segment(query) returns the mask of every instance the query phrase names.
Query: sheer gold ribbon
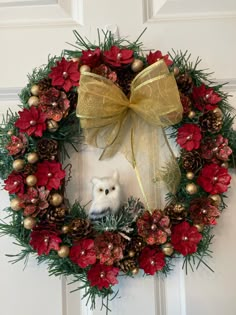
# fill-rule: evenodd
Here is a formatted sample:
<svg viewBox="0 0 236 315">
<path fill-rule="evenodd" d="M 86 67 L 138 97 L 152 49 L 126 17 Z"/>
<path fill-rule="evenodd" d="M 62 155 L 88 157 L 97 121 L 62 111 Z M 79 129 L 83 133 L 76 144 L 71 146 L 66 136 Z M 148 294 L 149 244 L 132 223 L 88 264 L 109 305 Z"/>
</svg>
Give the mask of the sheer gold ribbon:
<svg viewBox="0 0 236 315">
<path fill-rule="evenodd" d="M 93 146 L 103 149 L 100 159 L 110 158 L 118 152 L 122 152 L 135 169 L 139 184 L 148 208 L 157 207 L 160 201 L 160 187 L 152 182 L 161 168 L 161 158 L 166 150 L 172 154 L 164 136 L 161 128 L 178 123 L 182 118 L 182 106 L 180 101 L 178 89 L 173 74 L 169 73 L 168 69 L 165 63 L 161 60 L 146 68 L 135 77 L 131 84 L 131 95 L 129 100 L 120 88 L 116 86 L 113 82 L 105 78 L 95 74 L 87 72 L 81 75 L 79 91 L 79 97 L 77 109 L 77 116 L 80 117 L 81 125 L 84 131 L 86 142 Z"/>
</svg>

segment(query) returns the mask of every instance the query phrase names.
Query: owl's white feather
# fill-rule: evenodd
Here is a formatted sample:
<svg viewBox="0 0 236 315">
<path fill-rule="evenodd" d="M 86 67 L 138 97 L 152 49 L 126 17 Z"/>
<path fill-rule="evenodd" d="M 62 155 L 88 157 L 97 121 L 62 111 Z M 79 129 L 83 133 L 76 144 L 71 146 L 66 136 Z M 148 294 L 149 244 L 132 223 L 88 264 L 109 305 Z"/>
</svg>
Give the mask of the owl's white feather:
<svg viewBox="0 0 236 315">
<path fill-rule="evenodd" d="M 93 189 L 93 197 L 91 206 L 89 211 L 89 215 L 91 219 L 96 219 L 100 218 L 109 213 L 116 213 L 119 209 L 121 205 L 122 193 L 121 187 L 119 181 L 119 175 L 116 170 L 111 177 L 107 177 L 99 178 L 96 177 L 92 179 Z"/>
</svg>

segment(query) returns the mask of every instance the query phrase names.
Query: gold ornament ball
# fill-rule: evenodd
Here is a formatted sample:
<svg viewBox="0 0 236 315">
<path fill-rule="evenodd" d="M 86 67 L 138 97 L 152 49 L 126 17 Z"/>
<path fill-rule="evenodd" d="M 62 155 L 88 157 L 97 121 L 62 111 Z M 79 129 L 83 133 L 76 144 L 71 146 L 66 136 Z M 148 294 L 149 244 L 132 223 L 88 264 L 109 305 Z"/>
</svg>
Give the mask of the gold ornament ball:
<svg viewBox="0 0 236 315">
<path fill-rule="evenodd" d="M 194 183 L 190 183 L 186 185 L 186 190 L 188 194 L 192 195 L 197 193 L 198 189 L 198 188 Z"/>
<path fill-rule="evenodd" d="M 221 165 L 221 167 L 228 168 L 229 166 L 228 162 L 223 162 Z"/>
<path fill-rule="evenodd" d="M 36 185 L 37 181 L 37 177 L 34 175 L 30 175 L 26 177 L 26 184 L 31 187 L 35 185 Z"/>
<path fill-rule="evenodd" d="M 86 72 L 90 72 L 91 70 L 91 68 L 87 65 L 82 65 L 80 68 L 80 73 L 82 74 Z"/>
<path fill-rule="evenodd" d="M 20 200 L 19 198 L 15 198 L 10 201 L 10 206 L 12 210 L 17 211 L 21 210 L 20 204 Z"/>
<path fill-rule="evenodd" d="M 10 129 L 7 133 L 7 135 L 11 136 L 12 134 L 13 136 L 13 131 L 11 130 Z"/>
<path fill-rule="evenodd" d="M 62 226 L 61 230 L 63 234 L 67 234 L 69 231 L 69 226 L 65 226 L 67 225 L 63 226 Z"/>
<path fill-rule="evenodd" d="M 29 230 L 33 228 L 36 224 L 36 220 L 32 217 L 29 217 L 25 218 L 23 222 L 25 229 L 29 229 Z"/>
<path fill-rule="evenodd" d="M 221 203 L 221 197 L 217 194 L 213 195 L 209 195 L 209 197 L 208 198 L 212 200 L 216 206 L 219 206 Z"/>
<path fill-rule="evenodd" d="M 36 96 L 31 96 L 28 101 L 28 103 L 30 107 L 33 106 L 37 107 L 39 103 L 39 98 Z"/>
<path fill-rule="evenodd" d="M 20 171 L 24 168 L 25 162 L 23 159 L 16 159 L 13 163 L 13 169 L 16 171 Z"/>
<path fill-rule="evenodd" d="M 220 111 L 220 107 L 219 109 L 218 107 L 213 110 L 214 115 L 215 113 L 217 117 L 222 118 L 223 116 L 223 114 L 221 110 Z"/>
<path fill-rule="evenodd" d="M 29 153 L 27 157 L 28 162 L 31 164 L 33 164 L 37 162 L 39 158 L 37 153 L 35 152 L 31 152 L 33 153 Z"/>
<path fill-rule="evenodd" d="M 193 119 L 196 115 L 197 114 L 193 111 L 190 111 L 188 115 L 188 118 Z"/>
<path fill-rule="evenodd" d="M 63 203 L 63 198 L 59 193 L 55 193 L 50 196 L 50 201 L 49 201 L 51 205 L 52 205 L 56 207 L 60 205 L 61 205 L 62 201 Z"/>
<path fill-rule="evenodd" d="M 47 128 L 49 132 L 53 133 L 57 131 L 58 127 L 59 127 L 57 122 L 53 120 L 48 120 L 47 123 Z"/>
<path fill-rule="evenodd" d="M 131 249 L 128 253 L 129 257 L 131 257 L 131 258 L 135 256 L 135 252 L 132 250 Z"/>
<path fill-rule="evenodd" d="M 58 251 L 58 253 L 57 251 L 59 257 L 64 258 L 68 257 L 70 250 L 68 246 L 64 245 L 62 245 Z"/>
<path fill-rule="evenodd" d="M 178 67 L 174 67 L 173 72 L 174 72 L 174 76 L 177 77 L 178 76 L 180 71 Z"/>
<path fill-rule="evenodd" d="M 39 94 L 40 89 L 39 85 L 33 85 L 31 88 L 31 94 L 34 96 L 38 96 Z"/>
<path fill-rule="evenodd" d="M 202 232 L 204 228 L 204 224 L 195 224 L 193 225 L 197 228 L 198 232 Z"/>
<path fill-rule="evenodd" d="M 131 65 L 131 68 L 133 72 L 138 72 L 142 70 L 143 68 L 143 61 L 139 59 L 134 59 L 134 60 Z"/>
<path fill-rule="evenodd" d="M 194 177 L 194 173 L 192 172 L 187 172 L 186 177 L 187 179 L 192 180 Z"/>
<path fill-rule="evenodd" d="M 131 272 L 132 272 L 133 275 L 135 275 L 139 273 L 139 269 L 140 268 L 136 267 L 134 268 L 133 268 Z"/>
<path fill-rule="evenodd" d="M 171 256 L 173 254 L 174 250 L 174 249 L 171 243 L 167 243 L 163 245 L 162 248 L 162 252 L 167 256 Z"/>
</svg>

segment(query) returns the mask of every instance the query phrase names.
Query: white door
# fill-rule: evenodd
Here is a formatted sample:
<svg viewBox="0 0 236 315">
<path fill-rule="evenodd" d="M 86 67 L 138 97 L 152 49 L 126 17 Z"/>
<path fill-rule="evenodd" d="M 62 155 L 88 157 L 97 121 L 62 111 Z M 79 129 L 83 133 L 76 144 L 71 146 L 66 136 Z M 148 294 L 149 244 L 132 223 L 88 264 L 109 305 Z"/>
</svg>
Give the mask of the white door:
<svg viewBox="0 0 236 315">
<path fill-rule="evenodd" d="M 37 1 L 33 0 L 21 1 L 0 0 L 0 43 L 1 47 L 0 60 L 0 113 L 4 113 L 8 107 L 17 110 L 17 93 L 27 82 L 26 75 L 35 67 L 47 62 L 47 55 L 59 55 L 62 49 L 70 47 L 65 42 L 75 43 L 72 31 L 75 28 L 93 41 L 96 37 L 96 29 L 107 27 L 113 31 L 117 25 L 120 36 L 129 36 L 130 40 L 135 40 L 146 26 L 147 30 L 142 38 L 145 48 L 161 49 L 164 53 L 172 49 L 192 52 L 193 62 L 199 55 L 203 60 L 201 66 L 215 72 L 214 77 L 220 82 L 229 82 L 226 91 L 233 95 L 231 101 L 236 108 L 236 65 L 235 61 L 236 49 L 235 37 L 236 17 L 236 4 L 234 0 L 122 0 L 53 0 Z M 177 263 L 175 269 L 167 279 L 160 279 L 140 276 L 135 279 L 120 279 L 118 298 L 111 303 L 112 315 L 124 315 L 128 314 L 141 315 L 145 314 L 154 315 L 236 315 L 236 296 L 235 245 L 236 231 L 234 224 L 236 217 L 235 207 L 236 199 L 234 192 L 236 185 L 236 177 L 234 174 L 229 194 L 228 205 L 215 231 L 216 235 L 212 248 L 214 257 L 209 262 L 215 273 L 203 268 L 186 276 L 181 268 L 181 262 Z M 19 250 L 11 238 L 0 238 L 0 278 L 1 314 L 8 315 L 92 315 L 105 314 L 105 310 L 99 311 L 100 305 L 98 300 L 96 311 L 90 311 L 80 299 L 80 293 L 68 293 L 74 288 L 66 285 L 65 279 L 48 278 L 46 266 L 37 266 L 34 259 L 30 259 L 27 268 L 23 271 L 23 264 L 10 265 L 5 253 L 14 254 Z M 71 199 L 83 197 L 83 201 L 89 201 L 91 189 L 89 181 L 93 175 L 109 175 L 117 164 L 125 184 L 127 194 L 140 195 L 133 171 L 120 155 L 108 162 L 97 162 L 98 152 L 90 148 L 79 154 L 73 154 L 73 164 L 76 169 L 71 185 L 70 192 Z M 0 191 L 1 209 L 9 203 L 7 195 L 4 191 Z M 1 219 L 5 216 L 1 211 Z M 125 182 L 129 177 L 129 184 Z"/>
</svg>

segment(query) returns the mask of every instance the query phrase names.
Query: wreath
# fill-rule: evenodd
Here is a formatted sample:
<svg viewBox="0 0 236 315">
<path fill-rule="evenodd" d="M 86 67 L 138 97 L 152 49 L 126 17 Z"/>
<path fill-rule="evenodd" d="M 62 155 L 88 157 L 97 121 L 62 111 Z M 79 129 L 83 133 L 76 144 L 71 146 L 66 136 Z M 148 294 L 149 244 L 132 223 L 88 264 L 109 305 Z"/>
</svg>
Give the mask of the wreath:
<svg viewBox="0 0 236 315">
<path fill-rule="evenodd" d="M 36 254 L 37 262 L 47 262 L 50 275 L 72 276 L 79 282 L 78 289 L 85 289 L 85 296 L 95 308 L 95 297 L 101 297 L 103 306 L 115 292 L 114 285 L 118 284 L 118 276 L 122 274 L 132 277 L 142 271 L 145 275 L 167 274 L 171 271 L 174 259 L 183 256 L 183 268 L 198 267 L 202 263 L 209 267 L 205 259 L 211 255 L 210 247 L 213 236 L 213 228 L 226 205 L 223 201 L 231 179 L 227 168 L 233 164 L 236 147 L 236 134 L 232 127 L 233 122 L 232 109 L 227 101 L 228 95 L 222 91 L 222 86 L 211 81 L 207 72 L 198 69 L 199 59 L 192 64 L 188 52 L 174 52 L 164 55 L 159 50 L 145 54 L 139 37 L 134 43 L 124 39 L 117 39 L 109 32 L 99 32 L 99 44 L 93 44 L 74 30 L 76 38 L 76 50 L 65 50 L 60 57 L 50 57 L 46 65 L 33 70 L 27 85 L 20 93 L 21 109 L 18 114 L 8 110 L 0 128 L 0 175 L 4 182 L 4 189 L 9 192 L 10 206 L 5 209 L 8 219 L 0 224 L 1 234 L 13 236 L 22 249 L 13 261 L 27 260 L 29 254 Z M 108 158 L 121 151 L 134 168 L 143 196 L 144 203 L 132 196 L 115 211 L 109 211 L 94 220 L 88 213 L 87 209 L 77 201 L 72 205 L 65 196 L 66 185 L 71 177 L 71 165 L 63 166 L 64 160 L 69 158 L 68 144 L 78 151 L 83 141 L 102 149 L 101 159 Z M 146 169 L 157 163 L 164 151 L 161 143 L 156 144 L 153 139 L 161 134 L 171 159 L 155 168 L 155 173 L 147 175 Z M 152 198 L 152 188 L 159 191 L 160 182 L 164 182 L 169 190 L 166 194 L 166 205 L 161 209 L 157 206 L 160 196 L 155 198 L 156 205 L 148 203 Z M 169 142 L 172 138 L 176 141 L 179 151 L 178 157 L 174 158 Z M 144 164 L 150 160 L 150 165 Z"/>
</svg>

